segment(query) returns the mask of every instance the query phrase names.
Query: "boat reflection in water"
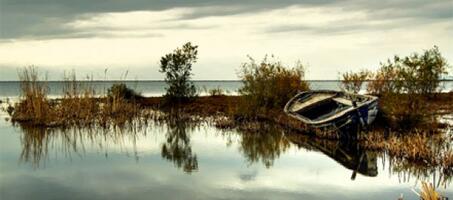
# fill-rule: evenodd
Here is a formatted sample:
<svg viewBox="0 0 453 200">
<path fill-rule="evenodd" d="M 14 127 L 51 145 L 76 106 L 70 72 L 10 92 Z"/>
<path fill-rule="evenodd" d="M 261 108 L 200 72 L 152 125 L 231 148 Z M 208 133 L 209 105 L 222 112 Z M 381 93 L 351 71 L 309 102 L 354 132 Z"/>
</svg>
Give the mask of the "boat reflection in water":
<svg viewBox="0 0 453 200">
<path fill-rule="evenodd" d="M 378 172 L 377 163 L 377 156 L 375 152 L 368 151 L 362 150 L 355 140 L 324 140 L 297 135 L 289 135 L 288 137 L 290 141 L 297 145 L 298 147 L 321 152 L 334 160 L 346 168 L 352 170 L 351 180 L 355 180 L 357 173 L 367 176 L 373 177 L 377 176 Z"/>
</svg>

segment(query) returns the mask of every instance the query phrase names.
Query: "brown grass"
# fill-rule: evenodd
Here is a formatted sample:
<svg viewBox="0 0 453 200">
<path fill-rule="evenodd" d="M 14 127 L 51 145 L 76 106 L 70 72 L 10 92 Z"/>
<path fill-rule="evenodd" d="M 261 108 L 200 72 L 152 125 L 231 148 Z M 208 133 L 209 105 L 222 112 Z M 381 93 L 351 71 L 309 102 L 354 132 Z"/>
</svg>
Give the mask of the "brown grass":
<svg viewBox="0 0 453 200">
<path fill-rule="evenodd" d="M 421 192 L 420 194 L 420 198 L 423 200 L 437 200 L 441 199 L 441 197 L 435 189 L 432 184 L 426 183 L 427 182 L 422 182 Z"/>
<path fill-rule="evenodd" d="M 41 82 L 39 79 L 39 75 L 37 71 L 34 67 L 27 67 L 20 71 L 19 75 L 21 87 L 21 97 L 20 102 L 14 105 L 14 110 L 12 113 L 12 117 L 14 120 L 31 122 L 37 125 L 41 125 L 49 123 L 54 116 L 52 112 L 50 112 L 51 108 L 51 102 L 47 99 L 48 88 L 46 82 Z"/>
<path fill-rule="evenodd" d="M 382 132 L 372 132 L 364 134 L 359 142 L 362 147 L 368 150 L 374 150 L 387 152 L 394 162 L 404 165 L 404 163 L 411 163 L 423 167 L 440 167 L 443 173 L 449 175 L 453 174 L 451 169 L 453 166 L 453 150 L 451 146 L 452 139 L 448 138 L 447 134 L 440 132 L 423 132 L 418 130 L 413 132 L 403 134 L 391 132 L 387 138 Z"/>
<path fill-rule="evenodd" d="M 74 73 L 71 74 L 65 78 L 65 85 L 63 88 L 63 98 L 50 101 L 47 96 L 47 92 L 46 81 L 39 81 L 39 76 L 35 68 L 30 67 L 25 69 L 21 72 L 19 77 L 21 81 L 22 95 L 20 102 L 15 105 L 12 114 L 12 120 L 16 122 L 25 123 L 29 125 L 53 127 L 54 126 L 69 126 L 73 125 L 84 126 L 95 124 L 106 126 L 111 123 L 120 124 L 129 121 L 134 117 L 138 116 L 140 110 L 137 102 L 128 100 L 121 96 L 112 95 L 111 98 L 97 97 L 94 88 L 90 82 L 84 83 L 78 82 Z"/>
</svg>

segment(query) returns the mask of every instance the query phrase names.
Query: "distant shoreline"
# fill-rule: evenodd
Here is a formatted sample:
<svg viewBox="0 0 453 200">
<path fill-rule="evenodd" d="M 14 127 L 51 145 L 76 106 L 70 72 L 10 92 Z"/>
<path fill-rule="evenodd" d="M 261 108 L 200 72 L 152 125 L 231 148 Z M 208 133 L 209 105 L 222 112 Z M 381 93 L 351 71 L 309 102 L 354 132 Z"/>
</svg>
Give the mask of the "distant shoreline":
<svg viewBox="0 0 453 200">
<path fill-rule="evenodd" d="M 77 80 L 77 82 L 165 82 L 165 80 Z M 194 82 L 241 82 L 241 80 L 191 80 Z M 341 82 L 341 80 L 307 80 L 305 81 L 312 82 Z M 0 83 L 17 82 L 21 82 L 18 80 L 0 80 Z M 64 82 L 64 80 L 48 80 L 46 81 L 37 81 L 40 82 Z M 453 82 L 453 79 L 442 79 L 439 81 L 444 82 Z M 365 82 L 374 81 L 372 80 L 366 80 Z"/>
</svg>

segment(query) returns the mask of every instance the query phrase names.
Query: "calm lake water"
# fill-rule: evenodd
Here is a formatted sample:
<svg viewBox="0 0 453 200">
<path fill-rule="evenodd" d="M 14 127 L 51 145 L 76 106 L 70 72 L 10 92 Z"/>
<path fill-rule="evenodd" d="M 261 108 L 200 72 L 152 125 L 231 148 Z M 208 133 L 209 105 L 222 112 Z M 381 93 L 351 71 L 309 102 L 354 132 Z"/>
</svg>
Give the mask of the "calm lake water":
<svg viewBox="0 0 453 200">
<path fill-rule="evenodd" d="M 162 96 L 165 92 L 166 85 L 164 81 L 92 81 L 88 82 L 84 81 L 79 82 L 83 84 L 88 84 L 94 87 L 97 94 L 105 94 L 108 88 L 115 83 L 124 83 L 138 92 L 145 96 Z M 194 81 L 197 91 L 201 95 L 206 95 L 208 90 L 211 89 L 221 88 L 227 94 L 232 95 L 236 95 L 238 90 L 243 84 L 239 81 Z M 0 99 L 11 98 L 17 97 L 19 95 L 18 91 L 20 91 L 20 82 L 16 81 L 0 81 Z M 322 89 L 339 90 L 339 81 L 310 81 L 310 84 L 313 89 Z M 64 84 L 63 82 L 59 81 L 48 81 L 49 95 L 55 97 L 61 96 Z"/>
<path fill-rule="evenodd" d="M 162 96 L 165 92 L 166 84 L 162 81 L 92 81 L 88 82 L 84 81 L 80 81 L 80 83 L 92 86 L 96 91 L 97 94 L 105 94 L 108 88 L 115 83 L 124 83 L 138 92 L 147 97 L 154 96 Z M 237 95 L 237 91 L 243 84 L 239 81 L 194 81 L 197 91 L 199 95 L 206 95 L 208 90 L 212 89 L 221 88 L 227 95 Z M 16 81 L 0 81 L 0 100 L 5 101 L 7 98 L 15 100 L 19 96 L 20 86 L 20 82 Z M 332 80 L 330 81 L 308 81 L 312 90 L 340 90 L 340 82 Z M 64 83 L 60 81 L 48 81 L 49 95 L 51 97 L 57 97 L 62 95 Z M 442 91 L 453 91 L 453 80 L 451 81 L 441 81 L 441 87 Z M 365 85 L 364 85 L 363 91 L 367 90 Z"/>
<path fill-rule="evenodd" d="M 182 122 L 133 124 L 122 129 L 75 129 L 58 130 L 26 128 L 12 125 L 5 112 L 0 111 L 0 200 L 25 199 L 152 199 L 326 199 L 397 199 L 402 193 L 405 199 L 417 199 L 411 188 L 419 189 L 422 180 L 435 184 L 443 195 L 453 198 L 453 190 L 450 177 L 444 177 L 435 169 L 420 169 L 414 166 L 402 166 L 395 163 L 384 153 L 367 152 L 354 148 L 355 144 L 343 144 L 333 141 L 316 140 L 270 127 L 264 128 L 258 133 L 247 133 L 236 130 L 226 131 L 217 129 L 208 122 L 194 124 Z M 0 83 L 2 95 L 13 97 L 18 96 L 16 83 Z M 209 82 L 209 86 L 233 90 L 239 87 L 240 82 Z M 147 95 L 159 90 L 162 94 L 162 89 L 149 89 L 147 84 L 138 82 L 137 88 Z M 101 82 L 101 86 L 107 86 L 105 82 Z M 51 83 L 50 87 L 60 87 Z M 205 84 L 196 82 L 198 86 Z"/>
</svg>

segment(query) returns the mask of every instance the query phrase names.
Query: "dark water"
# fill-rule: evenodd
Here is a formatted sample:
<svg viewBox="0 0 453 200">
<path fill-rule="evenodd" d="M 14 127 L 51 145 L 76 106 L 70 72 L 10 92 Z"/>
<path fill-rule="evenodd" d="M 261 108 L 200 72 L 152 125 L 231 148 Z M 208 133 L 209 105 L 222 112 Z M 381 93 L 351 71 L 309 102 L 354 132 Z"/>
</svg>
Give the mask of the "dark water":
<svg viewBox="0 0 453 200">
<path fill-rule="evenodd" d="M 250 133 L 237 130 L 226 131 L 217 129 L 209 123 L 192 124 L 180 121 L 158 123 L 154 122 L 134 124 L 122 128 L 112 129 L 88 128 L 59 130 L 26 128 L 15 125 L 6 120 L 7 114 L 0 111 L 0 200 L 25 199 L 212 199 L 397 199 L 402 193 L 405 199 L 418 199 L 412 189 L 419 191 L 421 181 L 432 182 L 443 195 L 453 198 L 453 190 L 450 177 L 445 177 L 435 168 L 419 168 L 415 166 L 398 164 L 384 153 L 369 152 L 358 149 L 356 144 L 348 144 L 331 141 L 316 140 L 271 127 L 263 127 L 259 133 Z M 18 97 L 17 83 L 0 83 L 2 94 L 9 97 Z M 234 89 L 240 86 L 240 82 L 204 82 L 197 85 L 227 88 Z M 142 92 L 161 91 L 161 86 L 149 86 L 157 83 L 150 82 L 142 83 L 138 82 L 137 88 L 141 88 Z M 334 87 L 336 81 L 319 84 L 318 87 Z M 100 82 L 101 87 L 107 86 L 112 83 Z M 59 88 L 58 84 L 49 87 Z"/>
</svg>

